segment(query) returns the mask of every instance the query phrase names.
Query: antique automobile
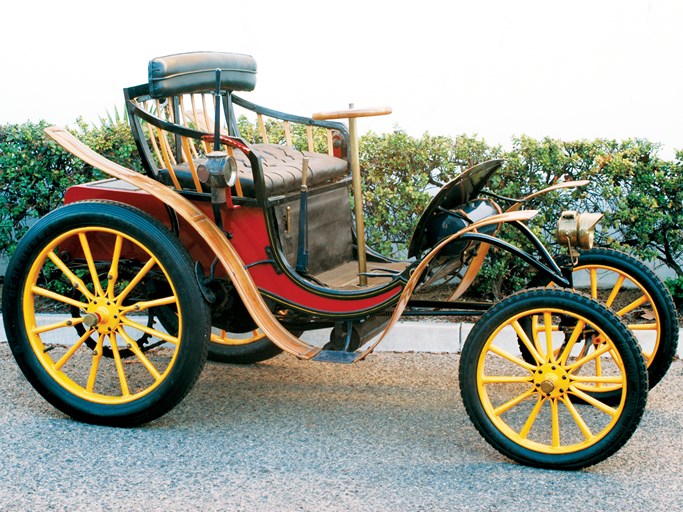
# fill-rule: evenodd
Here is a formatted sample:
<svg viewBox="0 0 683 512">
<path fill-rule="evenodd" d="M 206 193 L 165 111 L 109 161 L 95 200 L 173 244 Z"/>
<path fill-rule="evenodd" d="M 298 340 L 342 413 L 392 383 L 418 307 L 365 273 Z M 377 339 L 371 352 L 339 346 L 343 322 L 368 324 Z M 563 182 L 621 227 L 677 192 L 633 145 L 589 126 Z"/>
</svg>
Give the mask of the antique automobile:
<svg viewBox="0 0 683 512">
<path fill-rule="evenodd" d="M 555 260 L 526 224 L 538 212 L 522 208 L 539 193 L 517 200 L 499 198 L 485 187 L 502 162 L 497 160 L 475 165 L 442 187 L 420 217 L 405 262 L 387 258 L 366 246 L 356 122 L 359 117 L 388 114 L 390 109 L 354 109 L 298 117 L 256 105 L 235 94 L 255 88 L 256 64 L 251 56 L 227 53 L 195 52 L 152 59 L 147 83 L 124 89 L 128 118 L 145 172 L 131 171 L 92 151 L 63 128 L 49 128 L 46 133 L 61 146 L 110 177 L 67 189 L 64 206 L 43 217 L 21 240 L 9 264 L 3 294 L 3 315 L 12 353 L 29 382 L 53 406 L 80 421 L 113 426 L 135 426 L 159 417 L 179 403 L 197 380 L 206 360 L 243 364 L 261 362 L 284 351 L 300 359 L 326 364 L 348 364 L 364 360 L 402 315 L 479 316 L 464 345 L 460 359 L 460 386 L 464 405 L 476 428 L 491 445 L 519 463 L 549 468 L 576 469 L 600 462 L 624 445 L 636 429 L 645 408 L 648 389 L 663 377 L 675 353 L 678 333 L 673 306 L 665 288 L 646 267 L 624 254 L 592 247 L 593 228 L 600 215 L 562 212 L 557 236 L 569 253 Z M 529 287 L 493 304 L 462 299 L 492 247 L 524 260 L 533 276 Z M 460 283 L 445 300 L 416 299 L 414 291 L 448 280 Z M 237 109 L 250 113 L 260 128 L 257 141 L 244 139 L 238 130 Z M 518 230 L 532 248 L 525 250 L 499 238 L 500 230 Z M 305 342 L 305 332 L 328 329 L 324 343 Z M 588 276 L 588 294 L 575 291 L 573 281 L 580 272 Z M 321 152 L 313 143 L 313 131 L 326 134 L 327 148 Z M 566 182 L 550 189 L 584 186 L 588 182 Z M 302 134 L 303 148 L 296 149 L 293 138 Z M 634 298 L 616 306 L 626 291 Z"/>
</svg>

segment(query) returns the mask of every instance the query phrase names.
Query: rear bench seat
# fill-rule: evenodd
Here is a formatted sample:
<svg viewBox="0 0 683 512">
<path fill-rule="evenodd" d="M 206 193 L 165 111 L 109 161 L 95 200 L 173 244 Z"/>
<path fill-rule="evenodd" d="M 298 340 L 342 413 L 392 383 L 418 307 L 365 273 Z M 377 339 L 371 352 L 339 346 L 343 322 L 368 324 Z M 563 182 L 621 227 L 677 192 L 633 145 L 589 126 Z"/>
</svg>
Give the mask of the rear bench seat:
<svg viewBox="0 0 683 512">
<path fill-rule="evenodd" d="M 302 161 L 305 156 L 309 159 L 308 186 L 311 188 L 349 176 L 349 168 L 346 160 L 323 154 L 311 152 L 303 152 L 290 147 L 272 144 L 257 144 L 249 146 L 262 157 L 262 164 L 267 197 L 285 195 L 289 193 L 299 191 L 302 179 Z M 255 189 L 250 162 L 246 156 L 239 151 L 235 151 L 234 156 L 238 165 L 238 175 L 244 197 L 255 198 Z M 184 163 L 173 167 L 177 177 L 183 188 L 193 189 L 194 185 L 188 163 Z M 165 169 L 160 169 L 159 174 L 161 181 L 168 185 L 173 185 L 169 172 Z"/>
<path fill-rule="evenodd" d="M 179 95 L 211 91 L 215 86 L 215 75 L 217 67 L 221 69 L 221 88 L 229 93 L 233 91 L 250 91 L 254 89 L 256 81 L 256 63 L 252 56 L 232 53 L 208 52 L 193 52 L 156 58 L 150 61 L 148 69 L 149 93 L 152 98 L 167 98 Z M 349 172 L 349 166 L 345 160 L 324 154 L 299 151 L 290 147 L 271 144 L 256 144 L 251 146 L 262 158 L 265 185 L 267 197 L 283 195 L 299 190 L 302 178 L 301 170 L 303 156 L 309 157 L 308 185 L 314 187 L 347 176 Z M 234 155 L 238 163 L 238 174 L 244 197 L 255 197 L 255 190 L 250 163 L 243 153 L 236 151 Z M 173 167 L 182 188 L 195 189 L 189 166 L 186 162 Z M 171 185 L 172 181 L 167 169 L 159 169 L 159 177 L 162 182 Z M 234 113 L 230 113 L 229 123 L 234 123 Z"/>
</svg>

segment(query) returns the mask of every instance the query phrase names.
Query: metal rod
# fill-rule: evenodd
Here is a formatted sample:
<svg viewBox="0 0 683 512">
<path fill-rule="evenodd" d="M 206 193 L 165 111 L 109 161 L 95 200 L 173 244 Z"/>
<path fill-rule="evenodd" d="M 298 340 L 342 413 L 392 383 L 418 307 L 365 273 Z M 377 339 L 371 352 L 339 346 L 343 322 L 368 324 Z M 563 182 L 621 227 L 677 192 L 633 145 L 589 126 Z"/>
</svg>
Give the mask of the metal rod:
<svg viewBox="0 0 683 512">
<path fill-rule="evenodd" d="M 359 286 L 367 286 L 367 276 L 363 274 L 367 273 L 364 221 L 359 154 L 356 123 L 356 118 L 349 118 L 350 151 L 353 186 L 354 206 L 356 225 L 356 231 L 358 262 Z M 355 104 L 350 104 L 348 108 L 353 109 Z"/>
<path fill-rule="evenodd" d="M 215 103 L 214 130 L 214 140 L 213 151 L 220 151 L 220 129 L 221 95 L 220 91 L 221 79 L 221 69 L 217 67 L 216 72 L 216 80 Z"/>
</svg>

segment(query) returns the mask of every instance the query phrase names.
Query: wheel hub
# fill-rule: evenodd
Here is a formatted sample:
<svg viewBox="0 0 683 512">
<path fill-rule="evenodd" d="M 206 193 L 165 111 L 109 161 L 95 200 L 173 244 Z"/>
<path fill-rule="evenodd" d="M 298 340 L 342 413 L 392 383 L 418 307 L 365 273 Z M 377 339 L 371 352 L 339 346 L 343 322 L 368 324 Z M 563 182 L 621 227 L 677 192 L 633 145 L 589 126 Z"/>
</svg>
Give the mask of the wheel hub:
<svg viewBox="0 0 683 512">
<path fill-rule="evenodd" d="M 107 298 L 98 297 L 89 304 L 84 317 L 83 323 L 90 329 L 95 329 L 100 333 L 105 334 L 110 333 L 116 330 L 120 324 L 121 310 L 113 301 Z"/>
<path fill-rule="evenodd" d="M 570 382 L 570 378 L 568 372 L 560 365 L 556 363 L 548 363 L 539 367 L 534 374 L 534 386 L 539 393 L 547 397 L 556 398 L 566 395 Z"/>
</svg>

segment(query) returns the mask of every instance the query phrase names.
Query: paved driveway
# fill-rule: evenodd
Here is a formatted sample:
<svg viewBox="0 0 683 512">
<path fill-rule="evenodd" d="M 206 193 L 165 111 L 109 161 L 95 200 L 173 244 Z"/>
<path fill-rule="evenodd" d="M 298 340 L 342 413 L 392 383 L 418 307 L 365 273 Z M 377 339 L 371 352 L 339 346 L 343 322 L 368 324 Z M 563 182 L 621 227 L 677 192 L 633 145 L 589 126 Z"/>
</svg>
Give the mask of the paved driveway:
<svg viewBox="0 0 683 512">
<path fill-rule="evenodd" d="M 345 511 L 354 510 L 541 510 L 678 510 L 683 496 L 683 455 L 680 447 L 683 429 L 683 363 L 676 360 L 666 378 L 651 394 L 641 426 L 627 445 L 609 460 L 582 472 L 555 472 L 524 467 L 506 460 L 484 442 L 466 417 L 457 388 L 458 355 L 379 353 L 352 367 L 302 362 L 284 355 L 262 364 L 245 367 L 208 364 L 198 384 L 180 406 L 161 419 L 138 429 L 117 429 L 79 424 L 63 416 L 35 394 L 18 370 L 5 343 L 0 343 L 0 510 L 145 510 Z"/>
</svg>

